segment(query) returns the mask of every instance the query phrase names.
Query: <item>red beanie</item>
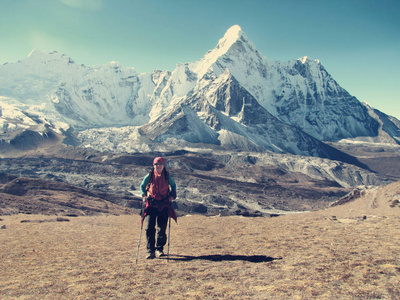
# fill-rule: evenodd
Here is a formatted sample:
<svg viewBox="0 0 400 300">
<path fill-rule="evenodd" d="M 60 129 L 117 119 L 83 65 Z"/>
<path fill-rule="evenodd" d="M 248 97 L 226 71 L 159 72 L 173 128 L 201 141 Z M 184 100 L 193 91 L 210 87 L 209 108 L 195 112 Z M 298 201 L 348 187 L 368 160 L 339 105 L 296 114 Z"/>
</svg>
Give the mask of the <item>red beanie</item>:
<svg viewBox="0 0 400 300">
<path fill-rule="evenodd" d="M 165 162 L 163 158 L 161 157 L 156 157 L 153 162 L 153 166 L 157 163 L 161 163 L 161 164 L 165 165 Z"/>
</svg>

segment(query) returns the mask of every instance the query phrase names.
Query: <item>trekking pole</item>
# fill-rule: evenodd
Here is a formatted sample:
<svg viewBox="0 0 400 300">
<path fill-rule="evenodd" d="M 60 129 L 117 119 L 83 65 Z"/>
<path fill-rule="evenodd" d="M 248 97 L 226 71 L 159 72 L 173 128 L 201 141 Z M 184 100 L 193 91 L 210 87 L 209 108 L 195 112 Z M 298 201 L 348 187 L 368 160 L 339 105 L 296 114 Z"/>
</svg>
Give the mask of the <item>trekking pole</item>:
<svg viewBox="0 0 400 300">
<path fill-rule="evenodd" d="M 171 222 L 171 218 L 169 215 L 169 223 L 168 238 L 168 246 L 167 255 L 167 259 L 169 262 L 169 257 L 170 245 L 170 241 L 171 235 L 170 237 Z"/>
<path fill-rule="evenodd" d="M 143 226 L 143 222 L 141 225 L 141 228 L 139 238 L 137 253 L 136 258 L 136 265 L 138 260 L 139 251 L 141 240 Z"/>
</svg>

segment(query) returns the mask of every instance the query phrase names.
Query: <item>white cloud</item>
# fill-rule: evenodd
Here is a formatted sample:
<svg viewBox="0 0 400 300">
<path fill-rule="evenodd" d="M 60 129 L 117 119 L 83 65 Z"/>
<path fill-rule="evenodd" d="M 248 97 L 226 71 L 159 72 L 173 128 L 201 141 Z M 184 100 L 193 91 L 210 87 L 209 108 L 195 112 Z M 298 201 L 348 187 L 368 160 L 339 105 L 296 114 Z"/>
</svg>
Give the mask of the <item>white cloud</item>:
<svg viewBox="0 0 400 300">
<path fill-rule="evenodd" d="M 61 2 L 62 3 L 68 6 L 75 8 L 93 10 L 101 10 L 103 6 L 103 4 L 102 0 L 60 0 Z"/>
</svg>

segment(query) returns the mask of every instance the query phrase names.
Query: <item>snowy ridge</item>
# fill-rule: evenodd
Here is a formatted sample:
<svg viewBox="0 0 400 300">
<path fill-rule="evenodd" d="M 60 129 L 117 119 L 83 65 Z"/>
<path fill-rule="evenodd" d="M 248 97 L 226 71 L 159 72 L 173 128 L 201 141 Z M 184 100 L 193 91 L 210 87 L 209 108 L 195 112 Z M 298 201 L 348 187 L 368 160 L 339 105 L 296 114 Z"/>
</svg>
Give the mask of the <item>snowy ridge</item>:
<svg viewBox="0 0 400 300">
<path fill-rule="evenodd" d="M 58 133 L 70 127 L 88 132 L 79 134 L 83 143 L 101 148 L 100 142 L 88 142 L 89 136 L 121 131 L 108 137 L 116 148 L 122 148 L 129 152 L 155 148 L 161 143 L 170 147 L 205 145 L 248 150 L 271 151 L 314 156 L 331 157 L 332 153 L 321 141 L 339 141 L 343 139 L 360 139 L 399 143 L 400 121 L 367 107 L 339 86 L 318 60 L 311 60 L 307 57 L 286 62 L 272 61 L 261 54 L 239 26 L 235 25 L 228 30 L 215 47 L 194 63 L 178 64 L 173 71 L 157 70 L 151 73 L 138 74 L 134 68 L 127 68 L 114 61 L 106 65 L 89 67 L 76 64 L 71 58 L 64 54 L 34 50 L 28 57 L 18 62 L 0 66 L 0 88 L 1 104 L 7 103 L 7 111 L 25 112 L 51 124 Z M 6 117 L 2 117 L 3 126 L 13 127 Z M 133 133 L 129 142 L 119 136 Z M 22 118 L 19 126 L 25 123 L 31 121 Z M 4 104 L 1 110 L 6 111 Z"/>
</svg>

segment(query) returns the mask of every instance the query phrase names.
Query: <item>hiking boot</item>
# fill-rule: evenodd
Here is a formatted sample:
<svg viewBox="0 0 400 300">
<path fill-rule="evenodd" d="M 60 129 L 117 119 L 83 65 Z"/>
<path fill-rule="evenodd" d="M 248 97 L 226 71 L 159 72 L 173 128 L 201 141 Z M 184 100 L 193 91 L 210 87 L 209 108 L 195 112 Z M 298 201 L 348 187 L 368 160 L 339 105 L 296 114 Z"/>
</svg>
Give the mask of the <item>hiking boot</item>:
<svg viewBox="0 0 400 300">
<path fill-rule="evenodd" d="M 156 250 L 155 254 L 157 255 L 155 256 L 159 258 L 165 256 L 164 252 L 159 250 Z"/>
<path fill-rule="evenodd" d="M 154 259 L 156 257 L 154 252 L 149 253 L 147 254 L 146 259 Z"/>
</svg>

